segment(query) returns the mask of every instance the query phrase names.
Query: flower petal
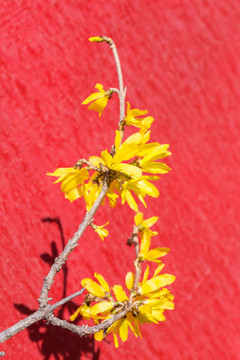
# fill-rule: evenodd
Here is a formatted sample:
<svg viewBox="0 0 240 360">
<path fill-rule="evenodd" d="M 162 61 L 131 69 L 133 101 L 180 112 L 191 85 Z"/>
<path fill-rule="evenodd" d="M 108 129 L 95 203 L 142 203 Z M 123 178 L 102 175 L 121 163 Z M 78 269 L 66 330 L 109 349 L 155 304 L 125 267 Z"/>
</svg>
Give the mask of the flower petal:
<svg viewBox="0 0 240 360">
<path fill-rule="evenodd" d="M 94 339 L 97 341 L 102 341 L 104 337 L 104 333 L 103 330 L 100 331 L 94 334 Z"/>
<path fill-rule="evenodd" d="M 105 297 L 105 292 L 101 286 L 91 279 L 90 278 L 86 278 L 81 281 L 81 285 L 87 289 L 90 293 L 96 296 L 101 298 Z"/>
<path fill-rule="evenodd" d="M 149 293 L 167 285 L 169 285 L 174 282 L 175 278 L 176 277 L 170 274 L 164 274 L 162 275 L 161 275 L 154 277 L 141 286 L 141 292 L 142 294 Z"/>
<path fill-rule="evenodd" d="M 135 276 L 134 275 L 132 272 L 128 272 L 126 275 L 125 280 L 126 287 L 130 290 L 133 288 Z"/>
<path fill-rule="evenodd" d="M 118 301 L 123 302 L 124 300 L 128 300 L 128 296 L 127 298 L 126 294 L 121 285 L 114 285 L 113 290 L 115 296 L 117 300 Z"/>
<path fill-rule="evenodd" d="M 145 284 L 148 278 L 149 272 L 149 265 L 147 265 L 147 267 L 144 273 L 143 280 L 142 281 L 142 285 Z"/>
<path fill-rule="evenodd" d="M 138 226 L 141 224 L 142 224 L 143 220 L 143 214 L 140 212 L 139 212 L 135 215 L 134 219 L 135 225 Z"/>
<path fill-rule="evenodd" d="M 170 250 L 169 248 L 155 248 L 151 250 L 146 253 L 144 257 L 146 259 L 144 260 L 152 261 L 161 257 L 165 256 Z"/>
<path fill-rule="evenodd" d="M 142 173 L 141 169 L 136 166 L 128 164 L 122 163 L 118 163 L 120 164 L 112 164 L 111 168 L 116 171 L 122 172 L 130 176 L 132 176 L 136 178 L 141 177 Z"/>
<path fill-rule="evenodd" d="M 116 130 L 115 143 L 115 151 L 119 151 L 118 150 L 121 144 L 121 135 L 120 131 Z"/>
<path fill-rule="evenodd" d="M 107 96 L 103 96 L 92 102 L 88 108 L 90 110 L 94 110 L 99 113 L 99 117 L 101 117 L 103 111 L 107 104 L 109 97 L 109 96 L 105 95 Z"/>
<path fill-rule="evenodd" d="M 122 341 L 125 342 L 127 340 L 128 336 L 128 322 L 127 318 L 123 318 L 125 319 L 122 319 L 122 323 L 119 328 L 119 335 Z"/>
<path fill-rule="evenodd" d="M 113 303 L 106 301 L 102 301 L 104 302 L 99 302 L 91 307 L 91 315 L 96 315 L 100 313 L 105 313 L 103 312 L 108 311 L 112 309 L 113 307 Z"/>
<path fill-rule="evenodd" d="M 166 163 L 158 162 L 147 162 L 143 165 L 141 165 L 141 168 L 143 172 L 146 172 L 154 174 L 165 174 L 169 172 L 172 169 L 165 164 Z"/>
<path fill-rule="evenodd" d="M 99 274 L 95 272 L 94 276 L 99 282 L 102 287 L 106 292 L 110 292 L 110 289 L 108 284 L 102 275 Z"/>
<path fill-rule="evenodd" d="M 111 168 L 113 163 L 114 163 L 113 157 L 109 154 L 107 150 L 101 152 L 101 157 L 108 168 Z"/>
<path fill-rule="evenodd" d="M 142 222 L 142 226 L 148 228 L 149 228 L 155 224 L 159 218 L 159 217 L 154 216 L 152 217 L 147 219 Z"/>
</svg>

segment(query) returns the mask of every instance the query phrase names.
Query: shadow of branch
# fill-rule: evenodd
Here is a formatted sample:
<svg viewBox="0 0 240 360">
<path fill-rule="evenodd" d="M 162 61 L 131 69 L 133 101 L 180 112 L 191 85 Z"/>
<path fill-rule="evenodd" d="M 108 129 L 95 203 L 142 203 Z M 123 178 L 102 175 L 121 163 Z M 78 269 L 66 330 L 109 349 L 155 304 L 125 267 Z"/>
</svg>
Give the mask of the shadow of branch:
<svg viewBox="0 0 240 360">
<path fill-rule="evenodd" d="M 27 329 L 30 340 L 36 343 L 39 351 L 43 356 L 43 360 L 48 360 L 53 357 L 57 360 L 80 360 L 83 354 L 92 355 L 92 360 L 99 360 L 100 356 L 100 348 L 96 349 L 94 337 L 82 338 L 64 329 L 46 324 L 46 321 L 39 321 Z M 51 266 L 54 260 L 59 254 L 59 252 L 56 241 L 52 241 L 50 246 L 51 246 L 50 252 L 41 254 L 40 258 L 50 266 Z M 65 246 L 65 241 L 64 234 L 61 222 L 59 218 L 54 218 L 46 217 L 41 220 L 46 223 L 56 224 L 60 235 L 62 251 Z M 74 313 L 79 306 L 74 301 L 70 301 L 59 308 L 60 309 L 55 310 L 57 317 L 62 318 L 64 311 L 67 310 L 70 314 Z M 68 267 L 66 263 L 62 268 L 63 274 L 63 289 L 62 298 L 66 297 L 67 290 Z M 37 309 L 31 309 L 23 304 L 16 304 L 15 302 L 14 307 L 20 312 L 25 315 L 30 315 Z"/>
</svg>

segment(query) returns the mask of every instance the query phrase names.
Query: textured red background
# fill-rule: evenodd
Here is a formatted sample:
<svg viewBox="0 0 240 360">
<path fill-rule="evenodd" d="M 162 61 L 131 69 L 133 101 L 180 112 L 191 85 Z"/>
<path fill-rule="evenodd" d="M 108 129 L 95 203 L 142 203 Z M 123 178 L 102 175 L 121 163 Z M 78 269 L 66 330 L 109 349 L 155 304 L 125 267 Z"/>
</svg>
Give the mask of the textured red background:
<svg viewBox="0 0 240 360">
<path fill-rule="evenodd" d="M 97 81 L 106 88 L 118 86 L 112 53 L 106 44 L 90 44 L 87 37 L 102 34 L 112 37 L 117 45 L 123 68 L 124 81 L 128 88 L 127 97 L 133 107 L 147 109 L 155 119 L 152 129 L 152 140 L 171 144 L 172 155 L 167 162 L 174 170 L 159 182 L 160 198 L 148 201 L 146 216 L 158 215 L 160 219 L 155 228 L 159 233 L 158 239 L 154 238 L 154 245 L 169 246 L 172 251 L 166 258 L 166 272 L 175 274 L 178 278 L 171 288 L 175 296 L 176 310 L 167 312 L 167 322 L 158 326 L 149 324 L 142 328 L 143 340 L 130 335 L 128 341 L 115 350 L 111 338 L 98 344 L 89 338 L 82 339 L 55 328 L 45 327 L 42 323 L 20 333 L 0 347 L 7 353 L 6 359 L 112 359 L 211 360 L 240 359 L 239 304 L 239 232 L 240 121 L 240 77 L 239 59 L 240 55 L 240 4 L 238 0 L 129 1 L 33 0 L 2 0 L 0 8 L 0 80 L 0 141 L 1 153 L 0 206 L 1 218 L 0 329 L 4 329 L 37 308 L 42 281 L 56 252 L 75 232 L 85 212 L 81 200 L 70 205 L 58 188 L 45 174 L 61 166 L 72 166 L 79 158 L 98 154 L 112 144 L 118 117 L 118 101 L 114 97 L 101 118 L 81 105 L 81 101 L 92 92 Z M 104 206 L 94 221 L 100 225 L 111 219 L 110 236 L 103 244 L 93 231 L 87 230 L 76 251 L 70 257 L 65 273 L 57 275 L 51 294 L 55 301 L 78 290 L 82 278 L 91 277 L 96 270 L 104 275 L 111 285 L 123 283 L 126 271 L 132 268 L 133 250 L 126 247 L 125 243 L 131 231 L 134 213 L 126 205 L 113 211 Z M 67 318 L 81 298 L 64 309 L 63 317 Z M 45 220 L 58 218 L 59 223 Z"/>
</svg>

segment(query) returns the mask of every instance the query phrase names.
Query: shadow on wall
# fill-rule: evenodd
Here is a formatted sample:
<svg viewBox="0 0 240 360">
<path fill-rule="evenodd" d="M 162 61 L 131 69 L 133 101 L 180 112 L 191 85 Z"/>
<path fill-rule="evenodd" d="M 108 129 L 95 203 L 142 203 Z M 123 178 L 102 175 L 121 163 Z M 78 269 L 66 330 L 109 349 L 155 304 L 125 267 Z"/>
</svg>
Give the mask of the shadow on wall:
<svg viewBox="0 0 240 360">
<path fill-rule="evenodd" d="M 82 354 L 92 354 L 92 360 L 99 360 L 100 356 L 100 349 L 95 349 L 95 341 L 93 337 L 82 338 L 64 329 L 50 325 L 47 325 L 45 321 L 40 321 L 35 324 L 27 328 L 30 340 L 36 343 L 39 351 L 43 356 L 43 360 L 49 360 L 53 355 L 56 360 L 80 360 Z M 51 253 L 44 253 L 40 255 L 42 260 L 51 266 L 55 258 L 59 255 L 55 240 L 51 244 Z M 71 315 L 79 306 L 74 301 L 70 301 L 57 310 L 54 311 L 57 317 L 62 318 L 65 310 L 67 310 Z M 61 238 L 62 250 L 65 246 L 65 242 L 63 230 L 61 222 L 59 218 L 47 218 L 41 219 L 44 222 L 57 224 Z M 27 316 L 37 310 L 29 308 L 23 304 L 13 304 L 18 311 Z M 67 280 L 68 268 L 66 263 L 62 269 L 63 273 L 63 291 L 62 298 L 66 297 L 67 287 Z"/>
</svg>

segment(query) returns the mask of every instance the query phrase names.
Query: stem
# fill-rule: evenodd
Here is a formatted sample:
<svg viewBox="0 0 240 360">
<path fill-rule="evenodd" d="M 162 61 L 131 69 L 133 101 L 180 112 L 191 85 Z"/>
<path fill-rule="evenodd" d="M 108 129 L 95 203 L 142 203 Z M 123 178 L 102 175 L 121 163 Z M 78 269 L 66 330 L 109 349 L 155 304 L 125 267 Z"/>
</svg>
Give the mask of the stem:
<svg viewBox="0 0 240 360">
<path fill-rule="evenodd" d="M 78 296 L 84 292 L 85 288 L 84 288 L 79 291 L 63 299 L 52 305 L 42 309 L 39 309 L 32 314 L 26 318 L 20 321 L 14 325 L 10 327 L 1 333 L 0 334 L 0 343 L 2 343 L 10 338 L 19 332 L 25 329 L 30 326 L 36 322 L 41 320 L 50 315 L 57 307 L 61 306 L 67 302 Z"/>
<path fill-rule="evenodd" d="M 56 303 L 52 305 L 48 308 L 48 312 L 53 312 L 56 308 L 61 306 L 75 298 L 82 294 L 85 290 L 85 288 L 84 288 L 80 290 L 79 291 L 74 293 L 69 296 L 62 299 Z"/>
<path fill-rule="evenodd" d="M 41 294 L 39 300 L 39 310 L 38 310 L 26 318 L 20 321 L 16 324 L 1 333 L 0 334 L 0 343 L 4 342 L 19 332 L 23 330 L 39 320 L 43 319 L 53 311 L 56 307 L 53 305 L 48 307 L 47 304 L 49 300 L 48 295 L 49 291 L 54 280 L 53 280 L 56 274 L 62 267 L 65 263 L 69 254 L 73 251 L 78 244 L 78 241 L 81 237 L 87 226 L 91 223 L 96 212 L 104 198 L 108 190 L 107 180 L 103 184 L 101 191 L 98 197 L 90 211 L 86 213 L 84 218 L 73 238 L 69 240 L 62 253 L 55 260 L 48 274 L 44 279 L 43 285 L 41 290 Z M 78 296 L 79 292 L 78 292 L 69 297 L 72 297 Z"/>
<path fill-rule="evenodd" d="M 108 319 L 102 322 L 97 325 L 89 327 L 88 325 L 79 326 L 68 322 L 66 320 L 62 320 L 56 317 L 52 314 L 49 316 L 48 321 L 49 322 L 53 325 L 61 327 L 73 332 L 74 333 L 81 336 L 86 336 L 94 334 L 102 330 L 106 331 L 108 328 L 118 320 L 124 317 L 132 308 L 132 304 L 128 303 L 123 309 L 122 311 Z"/>
<path fill-rule="evenodd" d="M 75 249 L 78 244 L 78 242 L 88 225 L 90 225 L 96 212 L 103 200 L 107 192 L 109 187 L 106 181 L 103 184 L 101 191 L 97 199 L 89 212 L 87 212 L 83 220 L 73 238 L 69 240 L 62 253 L 55 260 L 48 274 L 44 279 L 44 282 L 42 287 L 40 296 L 39 300 L 39 304 L 40 308 L 46 307 L 48 300 L 48 294 L 52 284 L 55 276 L 57 272 L 61 270 L 62 267 L 65 263 L 70 253 Z"/>
<path fill-rule="evenodd" d="M 116 46 L 112 39 L 108 37 L 103 36 L 103 38 L 110 46 L 113 52 L 114 58 L 116 64 L 118 77 L 119 85 L 119 91 L 118 96 L 119 94 L 120 110 L 120 114 L 118 127 L 120 132 L 121 132 L 121 143 L 123 139 L 124 127 L 123 123 L 125 116 L 125 102 L 126 92 L 126 88 L 124 89 L 123 77 L 122 73 L 120 60 L 118 54 Z"/>
<path fill-rule="evenodd" d="M 142 271 L 141 264 L 139 261 L 139 256 L 140 252 L 138 236 L 138 228 L 135 224 L 133 227 L 132 238 L 132 242 L 134 245 L 135 249 L 136 259 L 134 260 L 135 272 L 135 278 L 133 287 L 132 291 L 135 292 L 137 291 L 139 282 L 140 280 L 141 273 Z"/>
</svg>

